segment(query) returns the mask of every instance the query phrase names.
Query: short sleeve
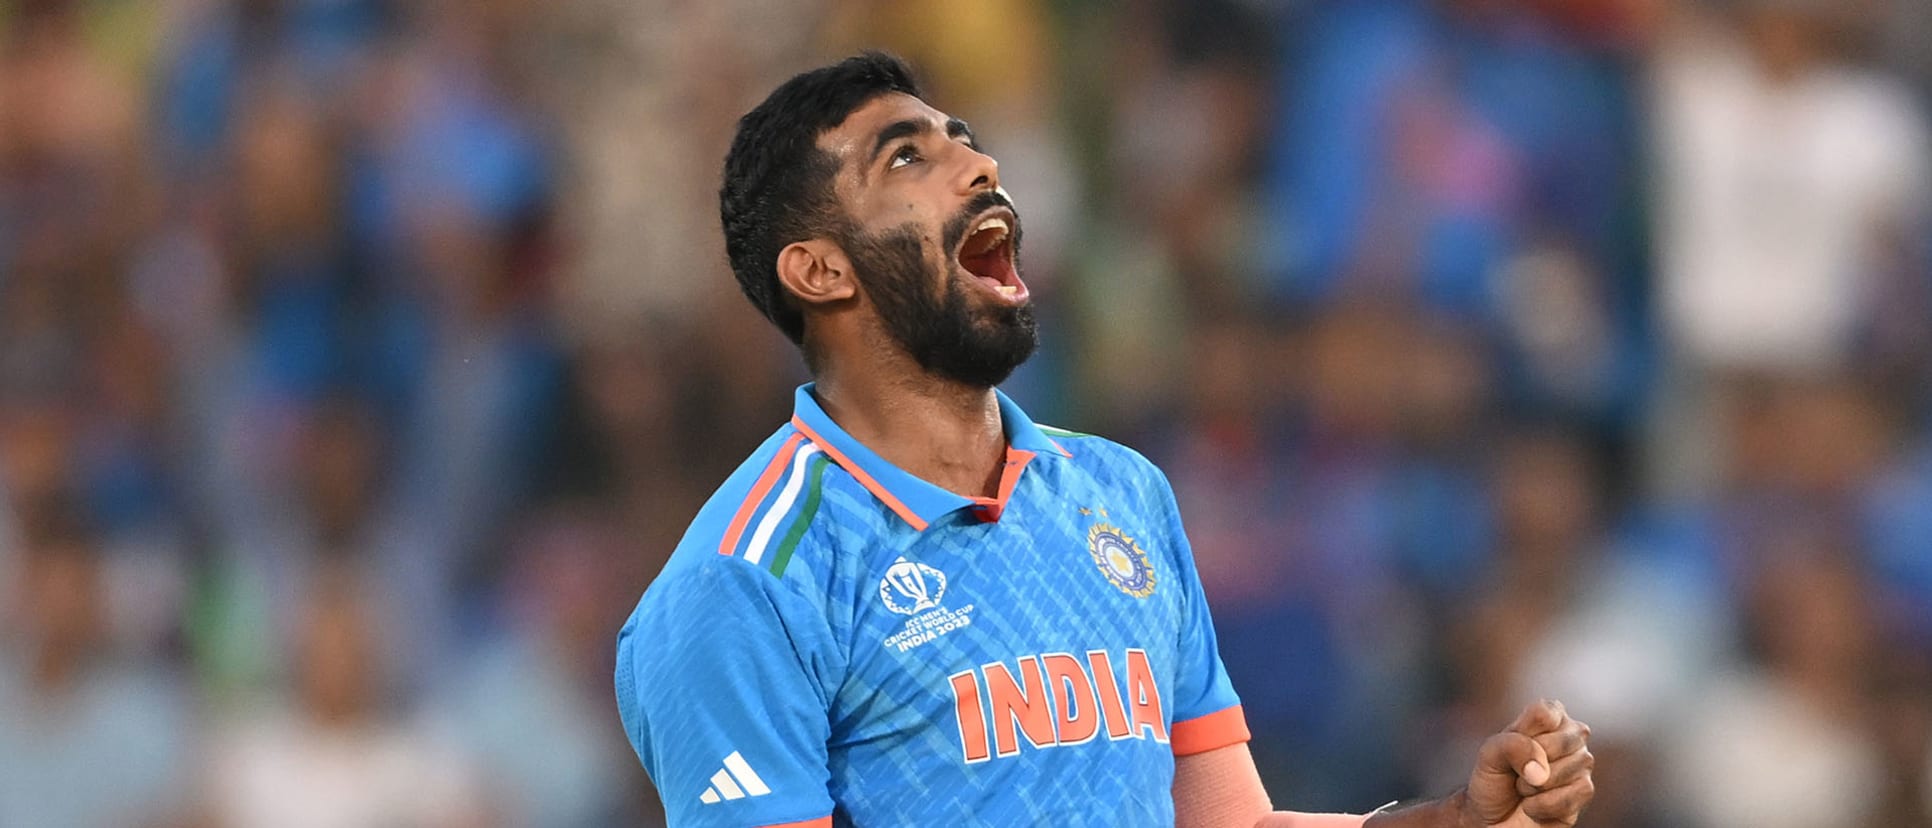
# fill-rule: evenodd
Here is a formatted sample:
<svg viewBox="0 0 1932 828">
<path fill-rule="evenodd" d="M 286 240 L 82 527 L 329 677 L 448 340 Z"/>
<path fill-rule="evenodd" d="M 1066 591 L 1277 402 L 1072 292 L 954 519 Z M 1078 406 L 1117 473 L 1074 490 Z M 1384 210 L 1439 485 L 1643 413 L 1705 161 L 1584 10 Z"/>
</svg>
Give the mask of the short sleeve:
<svg viewBox="0 0 1932 828">
<path fill-rule="evenodd" d="M 1171 744 L 1174 755 L 1190 755 L 1248 741 L 1250 736 L 1238 699 L 1219 654 L 1215 630 L 1174 494 L 1166 478 L 1155 471 L 1160 508 L 1165 515 L 1168 547 L 1174 550 L 1178 585 L 1183 591 L 1183 608 L 1178 647 L 1180 660 L 1175 689 Z"/>
<path fill-rule="evenodd" d="M 756 826 L 821 820 L 832 812 L 827 769 L 828 701 L 844 668 L 822 610 L 763 568 L 721 556 L 666 573 L 653 585 L 617 638 L 616 693 L 625 730 L 658 791 L 670 826 Z"/>
</svg>

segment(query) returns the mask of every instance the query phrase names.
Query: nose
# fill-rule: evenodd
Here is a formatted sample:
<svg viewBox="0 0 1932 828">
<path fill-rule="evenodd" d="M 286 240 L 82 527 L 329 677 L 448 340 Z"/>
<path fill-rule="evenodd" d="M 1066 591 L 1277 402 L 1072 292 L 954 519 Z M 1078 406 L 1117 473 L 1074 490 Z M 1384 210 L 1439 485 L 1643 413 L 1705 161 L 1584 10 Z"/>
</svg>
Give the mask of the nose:
<svg viewBox="0 0 1932 828">
<path fill-rule="evenodd" d="M 998 162 L 989 155 L 961 144 L 961 148 L 965 151 L 965 167 L 959 179 L 964 184 L 963 191 L 966 195 L 983 190 L 995 189 L 999 187 Z"/>
</svg>

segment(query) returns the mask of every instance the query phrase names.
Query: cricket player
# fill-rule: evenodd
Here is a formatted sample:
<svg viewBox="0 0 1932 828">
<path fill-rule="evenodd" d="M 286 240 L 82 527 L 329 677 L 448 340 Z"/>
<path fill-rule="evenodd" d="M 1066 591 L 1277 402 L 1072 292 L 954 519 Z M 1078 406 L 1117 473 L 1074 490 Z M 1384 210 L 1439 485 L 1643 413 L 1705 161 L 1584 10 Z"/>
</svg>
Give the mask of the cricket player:
<svg viewBox="0 0 1932 828">
<path fill-rule="evenodd" d="M 725 163 L 720 207 L 730 262 L 744 294 L 801 349 L 815 381 L 797 389 L 794 414 L 717 489 L 619 634 L 615 685 L 623 723 L 675 826 L 1277 826 L 1281 828 L 1532 828 L 1573 825 L 1593 794 L 1588 728 L 1553 702 L 1537 703 L 1480 747 L 1466 787 L 1442 799 L 1364 816 L 1275 811 L 1254 767 L 1240 701 L 1226 674 L 1174 495 L 1161 471 L 1135 451 L 1105 439 L 1039 425 L 996 387 L 1036 349 L 1036 325 L 1018 263 L 1023 223 L 967 124 L 928 105 L 904 63 L 870 52 L 790 79 L 742 119 Z"/>
</svg>

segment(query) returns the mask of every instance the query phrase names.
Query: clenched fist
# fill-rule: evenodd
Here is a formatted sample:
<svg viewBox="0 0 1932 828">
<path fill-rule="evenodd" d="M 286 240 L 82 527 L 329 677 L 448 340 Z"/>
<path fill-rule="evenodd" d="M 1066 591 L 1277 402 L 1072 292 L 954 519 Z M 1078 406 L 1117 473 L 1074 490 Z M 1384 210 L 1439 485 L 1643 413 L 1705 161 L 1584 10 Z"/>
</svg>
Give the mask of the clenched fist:
<svg viewBox="0 0 1932 828">
<path fill-rule="evenodd" d="M 1560 828 L 1574 825 L 1594 794 L 1593 772 L 1594 758 L 1587 746 L 1589 726 L 1568 716 L 1561 702 L 1546 700 L 1529 705 L 1509 728 L 1487 739 L 1481 748 L 1461 805 L 1461 821 L 1463 828 Z"/>
</svg>

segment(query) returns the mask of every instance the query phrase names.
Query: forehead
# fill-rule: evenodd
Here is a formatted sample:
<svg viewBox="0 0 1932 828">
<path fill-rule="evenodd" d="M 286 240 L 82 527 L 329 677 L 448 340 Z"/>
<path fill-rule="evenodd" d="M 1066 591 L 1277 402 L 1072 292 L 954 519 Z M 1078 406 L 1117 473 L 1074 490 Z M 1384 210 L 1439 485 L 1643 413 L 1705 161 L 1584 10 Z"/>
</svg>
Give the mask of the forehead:
<svg viewBox="0 0 1932 828">
<path fill-rule="evenodd" d="M 874 98 L 849 114 L 842 123 L 820 135 L 817 146 L 837 160 L 843 169 L 855 159 L 862 161 L 872 148 L 874 137 L 887 126 L 904 120 L 925 120 L 935 130 L 943 134 L 949 117 L 916 97 L 894 91 Z"/>
</svg>

